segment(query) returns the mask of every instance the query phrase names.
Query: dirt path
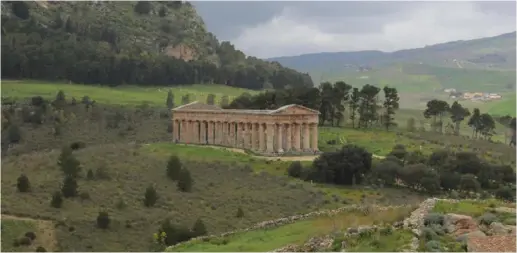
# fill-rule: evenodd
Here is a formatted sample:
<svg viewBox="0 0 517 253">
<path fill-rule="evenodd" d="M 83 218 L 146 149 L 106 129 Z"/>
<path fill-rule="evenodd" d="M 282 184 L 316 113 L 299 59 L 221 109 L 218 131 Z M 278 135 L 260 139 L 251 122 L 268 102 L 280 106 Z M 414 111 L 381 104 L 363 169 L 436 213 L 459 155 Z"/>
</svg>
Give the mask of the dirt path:
<svg viewBox="0 0 517 253">
<path fill-rule="evenodd" d="M 252 157 L 260 159 L 272 160 L 291 161 L 311 161 L 315 160 L 318 156 L 317 155 L 305 156 L 283 156 L 273 157 L 265 156 L 249 155 Z M 201 147 L 207 147 L 216 149 L 220 149 L 238 153 L 247 154 L 244 149 L 236 148 L 225 147 L 217 146 L 204 145 Z M 373 157 L 379 159 L 383 159 L 386 157 L 373 154 L 372 155 Z M 197 146 L 199 145 L 187 144 L 181 144 L 179 145 Z"/>
<path fill-rule="evenodd" d="M 38 231 L 36 231 L 36 245 L 44 247 L 48 252 L 53 252 L 57 250 L 57 238 L 55 230 L 55 227 L 53 222 L 49 220 L 40 220 L 26 217 L 22 217 L 2 214 L 1 219 L 17 220 L 24 221 L 34 222 L 36 225 Z"/>
</svg>

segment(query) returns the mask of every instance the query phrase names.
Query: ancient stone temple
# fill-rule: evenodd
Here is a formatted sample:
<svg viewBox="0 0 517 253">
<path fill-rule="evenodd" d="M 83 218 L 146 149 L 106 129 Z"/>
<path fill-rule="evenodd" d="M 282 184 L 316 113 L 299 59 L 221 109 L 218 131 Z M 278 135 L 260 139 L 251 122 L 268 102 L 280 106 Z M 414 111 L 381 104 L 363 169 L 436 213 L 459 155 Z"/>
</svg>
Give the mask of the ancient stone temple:
<svg viewBox="0 0 517 253">
<path fill-rule="evenodd" d="M 298 153 L 314 153 L 318 151 L 318 120 L 319 112 L 296 104 L 284 106 L 275 110 L 251 110 L 223 109 L 217 106 L 200 103 L 196 101 L 173 109 L 173 140 L 179 143 L 214 145 L 233 147 L 251 150 L 258 153 L 271 154 L 279 154 L 287 152 Z"/>
</svg>

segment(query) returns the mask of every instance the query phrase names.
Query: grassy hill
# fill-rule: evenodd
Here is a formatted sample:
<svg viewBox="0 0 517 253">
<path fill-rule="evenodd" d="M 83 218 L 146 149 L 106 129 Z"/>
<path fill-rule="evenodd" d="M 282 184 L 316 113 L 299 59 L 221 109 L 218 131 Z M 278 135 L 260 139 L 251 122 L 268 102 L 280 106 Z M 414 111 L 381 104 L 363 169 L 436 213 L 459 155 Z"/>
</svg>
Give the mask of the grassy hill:
<svg viewBox="0 0 517 253">
<path fill-rule="evenodd" d="M 481 91 L 502 92 L 515 90 L 515 61 L 516 33 L 514 32 L 493 37 L 473 40 L 451 42 L 414 49 L 402 50 L 390 53 L 375 51 L 320 53 L 286 57 L 279 57 L 270 59 L 298 70 L 310 73 L 315 82 L 343 80 L 357 86 L 369 83 L 394 86 L 404 92 L 427 92 L 444 88 L 454 88 L 464 91 Z"/>
<path fill-rule="evenodd" d="M 283 158 L 267 159 L 222 148 L 191 146 L 171 143 L 170 117 L 165 106 L 166 93 L 153 88 L 131 87 L 118 87 L 114 88 L 39 82 L 10 81 L 2 83 L 2 95 L 17 98 L 12 110 L 6 105 L 2 106 L 2 138 L 7 137 L 12 125 L 18 126 L 20 141 L 6 146 L 6 139 L 2 139 L 2 241 L 10 243 L 25 238 L 24 233 L 33 232 L 37 237 L 30 245 L 10 246 L 5 248 L 14 251 L 33 251 L 40 246 L 52 251 L 150 251 L 156 246 L 152 236 L 167 217 L 174 223 L 190 228 L 198 218 L 203 221 L 210 235 L 246 228 L 263 221 L 320 210 L 355 204 L 397 205 L 419 203 L 427 194 L 397 187 L 381 187 L 365 185 L 346 186 L 309 182 L 288 176 L 287 171 L 293 159 Z M 377 156 L 387 155 L 395 144 L 404 144 L 409 152 L 419 150 L 425 155 L 447 146 L 451 150 L 473 151 L 487 159 L 515 164 L 515 149 L 496 143 L 425 132 L 409 133 L 390 131 L 321 127 L 318 146 L 322 151 L 333 151 L 347 144 L 357 144 Z M 392 212 L 373 212 L 369 214 L 349 212 L 333 219 L 323 217 L 270 230 L 233 235 L 228 241 L 211 240 L 198 245 L 187 244 L 178 250 L 269 250 L 288 243 L 300 243 L 313 236 L 332 232 L 335 224 L 343 229 L 349 226 L 391 223 L 410 211 L 406 209 L 397 209 Z M 57 163 L 61 148 L 73 144 L 78 148 L 73 153 L 82 167 L 77 181 L 79 195 L 73 198 L 65 198 L 61 208 L 50 207 L 52 195 L 62 187 L 63 174 Z M 52 100 L 59 89 L 65 91 L 66 105 L 61 113 L 49 106 L 40 123 L 29 120 L 30 98 L 38 94 Z M 172 155 L 176 155 L 190 172 L 194 183 L 191 192 L 179 192 L 176 182 L 166 178 L 167 160 Z M 220 87 L 199 85 L 186 88 L 172 88 L 176 96 L 189 93 L 204 99 L 210 93 L 223 92 L 235 96 L 248 90 Z M 145 207 L 143 201 L 146 188 L 152 185 L 158 191 L 158 202 L 152 207 Z M 388 249 L 397 249 L 403 246 L 389 241 L 406 240 L 405 231 L 379 243 Z M 91 108 L 71 103 L 71 97 L 85 95 L 98 102 Z M 96 227 L 97 217 L 100 211 L 109 212 L 110 224 L 108 230 Z M 30 181 L 30 192 L 20 192 L 17 188 L 17 180 L 23 173 Z M 369 246 L 358 243 L 357 250 L 369 250 Z M 312 165 L 311 159 L 300 163 L 306 168 Z M 243 209 L 244 217 L 237 217 L 238 208 Z M 146 100 L 151 106 L 141 106 Z M 375 158 L 372 162 L 376 165 L 380 161 Z"/>
<path fill-rule="evenodd" d="M 195 101 L 206 102 L 208 94 L 214 94 L 216 97 L 216 102 L 220 103 L 222 96 L 228 96 L 230 102 L 236 97 L 244 93 L 248 93 L 252 95 L 257 94 L 259 91 L 250 90 L 242 88 L 232 87 L 221 85 L 204 85 L 200 84 L 196 85 L 174 86 L 161 86 L 149 87 L 135 86 L 107 87 L 40 81 L 29 81 L 22 80 L 18 81 L 1 81 L 2 97 L 9 97 L 13 99 L 21 99 L 33 96 L 41 96 L 49 99 L 54 98 L 56 94 L 56 90 L 63 90 L 68 97 L 80 100 L 83 96 L 88 95 L 98 103 L 116 105 L 140 105 L 146 103 L 152 106 L 164 107 L 168 91 L 171 90 L 174 96 L 175 103 L 179 105 L 183 96 L 189 95 L 191 101 Z"/>
</svg>

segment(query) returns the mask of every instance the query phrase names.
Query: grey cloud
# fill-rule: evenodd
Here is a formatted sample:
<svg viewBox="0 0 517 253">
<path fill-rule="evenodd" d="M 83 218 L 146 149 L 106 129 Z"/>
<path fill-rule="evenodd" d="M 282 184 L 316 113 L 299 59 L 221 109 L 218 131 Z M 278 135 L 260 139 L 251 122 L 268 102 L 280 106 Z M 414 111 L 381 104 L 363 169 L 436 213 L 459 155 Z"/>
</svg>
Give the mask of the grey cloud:
<svg viewBox="0 0 517 253">
<path fill-rule="evenodd" d="M 392 50 L 410 47 L 416 47 L 453 40 L 477 38 L 515 30 L 516 2 L 352 2 L 348 1 L 340 2 L 275 2 L 265 1 L 263 2 L 193 2 L 198 12 L 204 19 L 208 29 L 220 39 L 229 40 L 247 53 L 258 56 L 288 55 L 322 51 L 375 49 L 384 50 Z"/>
</svg>

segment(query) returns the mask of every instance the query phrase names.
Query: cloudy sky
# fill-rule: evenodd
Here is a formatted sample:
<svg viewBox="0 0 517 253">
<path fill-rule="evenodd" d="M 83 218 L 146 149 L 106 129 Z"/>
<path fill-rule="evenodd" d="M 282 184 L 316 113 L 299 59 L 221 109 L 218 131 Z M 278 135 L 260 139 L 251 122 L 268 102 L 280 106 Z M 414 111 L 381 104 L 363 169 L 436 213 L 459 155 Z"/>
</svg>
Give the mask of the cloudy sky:
<svg viewBox="0 0 517 253">
<path fill-rule="evenodd" d="M 193 2 L 206 24 L 209 31 L 213 33 L 221 40 L 229 40 L 239 49 L 250 55 L 263 58 L 278 56 L 287 56 L 322 52 L 369 50 L 391 51 L 428 45 L 456 40 L 493 36 L 516 30 L 516 2 L 365 2 L 289 2 L 213 2 Z"/>
</svg>

